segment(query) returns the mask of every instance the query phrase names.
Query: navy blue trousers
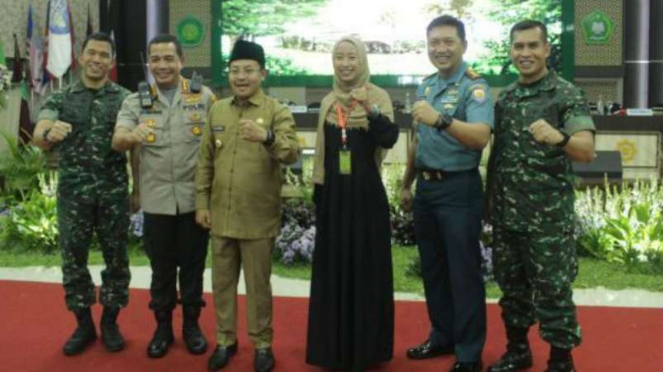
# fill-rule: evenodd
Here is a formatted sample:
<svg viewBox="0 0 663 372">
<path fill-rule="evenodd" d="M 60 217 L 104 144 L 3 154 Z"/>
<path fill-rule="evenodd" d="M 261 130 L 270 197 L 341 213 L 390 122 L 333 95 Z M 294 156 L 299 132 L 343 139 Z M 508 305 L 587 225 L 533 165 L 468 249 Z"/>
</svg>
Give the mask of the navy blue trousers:
<svg viewBox="0 0 663 372">
<path fill-rule="evenodd" d="M 428 181 L 418 178 L 414 204 L 414 216 L 415 232 L 419 250 L 428 312 L 432 327 L 429 338 L 433 344 L 438 346 L 455 345 L 456 359 L 461 362 L 476 362 L 480 360 L 486 337 L 486 318 L 485 289 L 482 276 L 481 266 L 480 239 L 483 202 L 483 194 L 480 175 L 477 170 L 450 173 L 441 180 Z"/>
</svg>

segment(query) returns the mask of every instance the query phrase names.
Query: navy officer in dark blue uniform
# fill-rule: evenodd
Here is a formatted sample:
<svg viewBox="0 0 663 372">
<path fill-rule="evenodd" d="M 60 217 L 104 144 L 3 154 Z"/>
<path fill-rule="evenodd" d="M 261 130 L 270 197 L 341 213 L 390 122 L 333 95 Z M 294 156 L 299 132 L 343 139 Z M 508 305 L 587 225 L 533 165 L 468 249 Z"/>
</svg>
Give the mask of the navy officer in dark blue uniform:
<svg viewBox="0 0 663 372">
<path fill-rule="evenodd" d="M 456 359 L 451 372 L 481 371 L 481 354 L 485 343 L 486 331 L 485 291 L 481 268 L 480 240 L 483 197 L 482 183 L 478 169 L 482 151 L 488 142 L 493 124 L 493 104 L 487 83 L 467 66 L 462 57 L 467 47 L 464 24 L 456 18 L 444 15 L 432 20 L 427 29 L 427 43 L 429 59 L 438 71 L 424 79 L 417 92 L 418 100 L 413 106 L 412 113 L 415 127 L 401 192 L 401 203 L 406 210 L 413 206 L 416 238 L 420 255 L 422 273 L 431 328 L 428 339 L 421 344 L 408 350 L 406 355 L 412 359 L 424 359 L 447 354 L 455 354 Z M 410 189 L 416 177 L 417 182 L 415 198 Z"/>
</svg>

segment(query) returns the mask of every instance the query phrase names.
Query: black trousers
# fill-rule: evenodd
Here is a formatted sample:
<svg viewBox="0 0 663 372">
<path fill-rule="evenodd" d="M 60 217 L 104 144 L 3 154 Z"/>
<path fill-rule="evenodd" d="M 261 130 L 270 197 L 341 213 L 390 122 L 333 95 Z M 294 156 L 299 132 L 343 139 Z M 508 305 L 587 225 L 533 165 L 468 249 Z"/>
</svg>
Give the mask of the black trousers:
<svg viewBox="0 0 663 372">
<path fill-rule="evenodd" d="M 191 212 L 174 216 L 144 213 L 144 248 L 149 258 L 152 271 L 152 277 L 150 289 L 151 299 L 149 306 L 153 311 L 173 310 L 178 302 L 177 283 L 179 278 L 180 302 L 182 306 L 203 307 L 205 303 L 202 297 L 203 275 L 209 238 L 208 232 L 195 223 L 195 212 Z"/>
</svg>

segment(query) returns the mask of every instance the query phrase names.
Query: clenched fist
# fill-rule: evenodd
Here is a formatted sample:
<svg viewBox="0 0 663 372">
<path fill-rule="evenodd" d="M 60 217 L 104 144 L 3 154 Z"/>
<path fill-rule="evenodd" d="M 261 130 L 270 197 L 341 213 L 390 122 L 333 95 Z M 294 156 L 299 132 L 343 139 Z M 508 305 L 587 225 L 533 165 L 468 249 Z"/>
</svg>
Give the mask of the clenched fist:
<svg viewBox="0 0 663 372">
<path fill-rule="evenodd" d="M 267 130 L 252 120 L 246 119 L 242 119 L 240 123 L 239 133 L 242 139 L 253 142 L 265 142 L 267 139 Z"/>
<path fill-rule="evenodd" d="M 152 129 L 148 128 L 147 124 L 143 122 L 142 122 L 132 131 L 133 137 L 133 142 L 136 143 L 142 143 L 147 141 L 148 136 L 152 133 L 153 133 Z"/>
<path fill-rule="evenodd" d="M 420 101 L 415 102 L 412 108 L 412 117 L 415 122 L 422 123 L 429 126 L 433 126 L 437 123 L 440 113 L 433 108 L 428 102 L 423 100 L 418 100 Z"/>
<path fill-rule="evenodd" d="M 68 123 L 57 120 L 53 125 L 47 135 L 46 140 L 52 143 L 58 143 L 64 140 L 72 130 L 72 125 Z"/>
<path fill-rule="evenodd" d="M 547 121 L 543 119 L 539 119 L 530 125 L 528 130 L 532 135 L 536 142 L 543 144 L 552 145 L 560 144 L 564 138 L 564 137 L 559 130 L 551 126 Z"/>
</svg>

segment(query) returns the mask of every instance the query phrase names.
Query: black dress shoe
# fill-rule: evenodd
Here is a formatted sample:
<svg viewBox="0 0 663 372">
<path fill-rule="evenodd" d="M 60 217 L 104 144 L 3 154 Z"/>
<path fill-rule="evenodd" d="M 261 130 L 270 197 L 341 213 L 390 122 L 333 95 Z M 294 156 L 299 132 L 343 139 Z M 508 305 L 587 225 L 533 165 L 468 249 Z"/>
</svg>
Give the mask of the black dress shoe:
<svg viewBox="0 0 663 372">
<path fill-rule="evenodd" d="M 450 370 L 450 372 L 481 372 L 482 368 L 482 363 L 480 362 L 470 363 L 464 362 L 460 362 L 456 361 Z"/>
<path fill-rule="evenodd" d="M 235 344 L 227 346 L 222 345 L 218 345 L 213 352 L 208 361 L 208 371 L 216 371 L 220 370 L 226 366 L 229 362 L 232 356 L 236 354 L 238 347 L 236 342 Z"/>
<path fill-rule="evenodd" d="M 520 351 L 516 351 L 510 350 L 505 353 L 498 362 L 493 365 L 489 368 L 487 372 L 513 372 L 529 368 L 533 365 L 532 355 L 528 346 L 527 348 Z"/>
<path fill-rule="evenodd" d="M 406 353 L 408 358 L 413 359 L 426 359 L 435 357 L 443 355 L 449 355 L 454 353 L 454 345 L 440 346 L 433 346 L 430 340 L 426 340 L 425 342 L 417 346 L 408 349 Z"/>
<path fill-rule="evenodd" d="M 254 368 L 256 372 L 270 372 L 274 368 L 275 360 L 271 349 L 270 347 L 262 349 L 257 349 L 255 352 L 254 364 Z"/>
<path fill-rule="evenodd" d="M 543 372 L 574 372 L 576 371 L 574 367 L 573 361 L 574 360 L 570 359 L 569 360 L 555 361 L 548 361 L 548 368 Z"/>
</svg>

